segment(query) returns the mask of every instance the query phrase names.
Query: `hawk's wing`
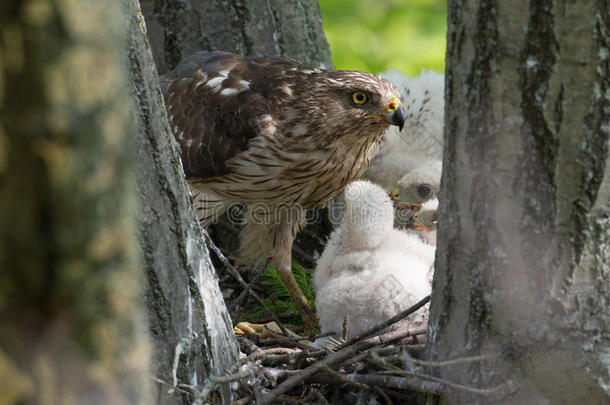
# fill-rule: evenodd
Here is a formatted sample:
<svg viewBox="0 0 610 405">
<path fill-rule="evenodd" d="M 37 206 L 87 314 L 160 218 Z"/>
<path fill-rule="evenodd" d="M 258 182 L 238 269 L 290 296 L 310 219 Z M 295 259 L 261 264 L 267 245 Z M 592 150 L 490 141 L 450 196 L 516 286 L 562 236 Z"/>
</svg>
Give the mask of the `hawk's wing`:
<svg viewBox="0 0 610 405">
<path fill-rule="evenodd" d="M 248 141 L 257 136 L 272 136 L 275 129 L 277 108 L 281 102 L 278 92 L 274 91 L 287 78 L 286 73 L 304 67 L 291 59 L 281 58 L 246 58 L 223 52 L 199 52 L 192 55 L 170 72 L 160 78 L 160 83 L 165 99 L 170 125 L 181 147 L 183 164 L 187 178 L 207 178 L 227 174 L 232 172 L 227 163 L 230 159 L 248 148 Z"/>
</svg>

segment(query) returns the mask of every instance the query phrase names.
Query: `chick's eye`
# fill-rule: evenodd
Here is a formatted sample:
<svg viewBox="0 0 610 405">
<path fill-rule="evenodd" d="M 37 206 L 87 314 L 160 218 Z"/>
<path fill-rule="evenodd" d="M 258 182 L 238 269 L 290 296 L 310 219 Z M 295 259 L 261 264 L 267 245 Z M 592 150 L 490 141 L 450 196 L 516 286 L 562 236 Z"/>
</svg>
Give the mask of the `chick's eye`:
<svg viewBox="0 0 610 405">
<path fill-rule="evenodd" d="M 431 189 L 428 185 L 420 185 L 417 190 L 418 194 L 422 197 L 426 197 L 430 194 L 432 190 Z"/>
<path fill-rule="evenodd" d="M 399 200 L 400 198 L 400 189 L 397 185 L 391 192 L 390 195 L 393 200 Z"/>
<path fill-rule="evenodd" d="M 369 100 L 368 96 L 364 93 L 360 91 L 355 91 L 357 92 L 352 93 L 352 100 L 355 104 L 359 105 L 363 105 L 367 103 Z"/>
</svg>

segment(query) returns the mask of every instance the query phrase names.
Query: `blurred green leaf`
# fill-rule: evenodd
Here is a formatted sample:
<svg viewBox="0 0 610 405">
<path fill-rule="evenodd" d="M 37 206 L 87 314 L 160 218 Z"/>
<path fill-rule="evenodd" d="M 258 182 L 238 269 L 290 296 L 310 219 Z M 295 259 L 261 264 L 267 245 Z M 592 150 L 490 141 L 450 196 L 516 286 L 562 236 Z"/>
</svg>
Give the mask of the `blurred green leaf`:
<svg viewBox="0 0 610 405">
<path fill-rule="evenodd" d="M 331 47 L 331 55 L 336 69 L 360 70 L 376 73 L 392 68 L 401 71 L 409 76 L 417 76 L 422 68 L 433 69 L 440 72 L 444 71 L 446 32 L 446 1 L 435 0 L 320 0 L 324 29 Z"/>
</svg>

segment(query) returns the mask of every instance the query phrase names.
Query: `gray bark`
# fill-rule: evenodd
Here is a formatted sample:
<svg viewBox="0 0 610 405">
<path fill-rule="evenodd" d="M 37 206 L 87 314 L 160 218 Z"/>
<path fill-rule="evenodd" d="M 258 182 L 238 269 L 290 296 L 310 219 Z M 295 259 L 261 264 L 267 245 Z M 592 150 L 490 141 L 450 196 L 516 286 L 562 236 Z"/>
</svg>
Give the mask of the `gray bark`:
<svg viewBox="0 0 610 405">
<path fill-rule="evenodd" d="M 136 223 L 134 215 L 137 201 L 132 164 L 134 151 L 129 145 L 134 133 L 131 123 L 124 65 L 124 17 L 118 0 L 99 3 L 4 0 L 0 5 L 0 317 L 0 402 L 4 404 L 149 404 L 149 357 L 144 313 L 138 292 L 139 272 Z"/>
<path fill-rule="evenodd" d="M 303 62 L 331 69 L 330 52 L 322 28 L 322 21 L 317 0 L 298 0 L 292 1 L 268 0 L 144 0 L 140 3 L 149 28 L 149 38 L 159 73 L 163 74 L 172 69 L 183 59 L 196 51 L 205 50 L 219 50 L 228 51 L 243 55 L 278 55 L 290 57 Z"/>
<path fill-rule="evenodd" d="M 145 26 L 137 0 L 127 0 L 127 5 L 130 22 L 129 55 L 132 90 L 139 120 L 139 130 L 135 139 L 138 151 L 136 172 L 141 206 L 140 219 L 140 235 L 146 279 L 146 294 L 154 351 L 154 372 L 156 377 L 169 385 L 186 384 L 201 389 L 215 377 L 232 371 L 238 357 L 238 352 L 232 330 L 232 324 L 218 286 L 218 280 L 191 204 L 190 192 L 181 165 L 177 145 L 171 133 L 158 83 L 157 73 L 146 37 Z M 168 385 L 157 384 L 157 403 L 175 403 L 179 394 L 167 395 Z M 220 388 L 221 399 L 214 395 L 206 400 L 217 403 L 231 404 L 232 397 L 227 384 Z M 197 399 L 197 392 L 181 394 L 182 403 L 191 403 Z"/>
<path fill-rule="evenodd" d="M 487 387 L 511 380 L 513 396 L 484 397 L 457 392 L 442 403 L 587 404 L 608 403 L 610 390 L 610 166 L 608 158 L 608 139 L 610 131 L 610 8 L 606 0 L 561 1 L 449 0 L 446 84 L 445 154 L 439 222 L 437 259 L 428 336 L 430 358 L 439 360 L 483 353 L 500 353 L 494 361 L 440 369 L 439 376 L 462 384 Z"/>
</svg>

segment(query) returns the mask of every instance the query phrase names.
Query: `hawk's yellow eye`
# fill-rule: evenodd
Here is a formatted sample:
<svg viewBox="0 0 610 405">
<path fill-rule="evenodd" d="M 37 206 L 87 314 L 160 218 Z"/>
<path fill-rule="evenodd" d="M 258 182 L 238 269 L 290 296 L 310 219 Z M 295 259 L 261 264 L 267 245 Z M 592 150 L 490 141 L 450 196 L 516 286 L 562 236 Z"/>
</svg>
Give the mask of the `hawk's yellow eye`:
<svg viewBox="0 0 610 405">
<path fill-rule="evenodd" d="M 367 95 L 364 93 L 360 91 L 355 91 L 357 92 L 352 93 L 352 100 L 355 104 L 359 105 L 363 105 L 367 103 L 369 99 Z"/>
</svg>

